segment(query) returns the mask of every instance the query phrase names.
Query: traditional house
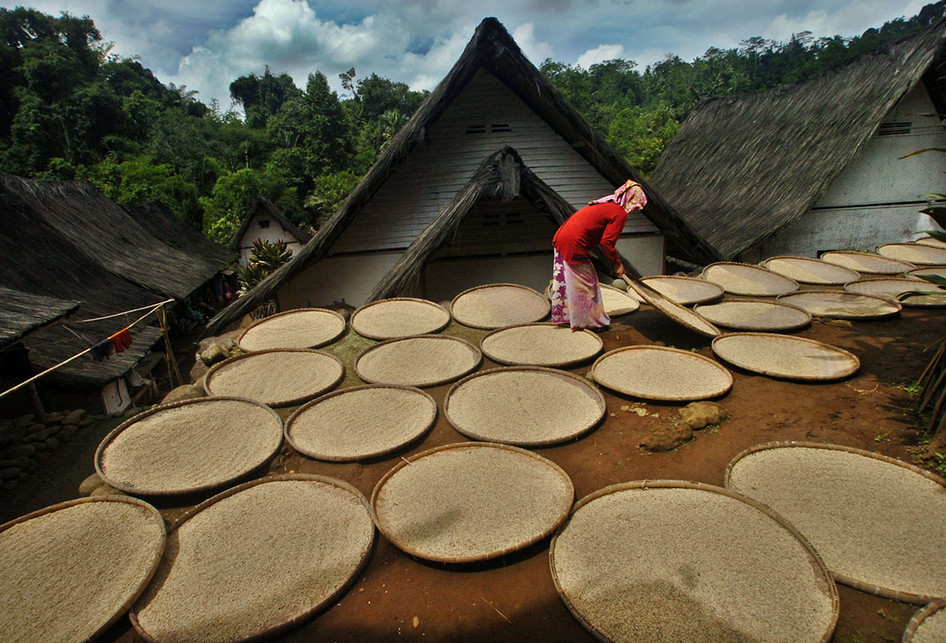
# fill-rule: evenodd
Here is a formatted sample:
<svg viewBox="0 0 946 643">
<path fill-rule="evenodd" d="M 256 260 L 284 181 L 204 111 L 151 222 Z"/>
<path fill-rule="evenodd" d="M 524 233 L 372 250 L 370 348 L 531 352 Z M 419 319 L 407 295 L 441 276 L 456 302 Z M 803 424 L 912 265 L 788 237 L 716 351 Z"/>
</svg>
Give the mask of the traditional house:
<svg viewBox="0 0 946 643">
<path fill-rule="evenodd" d="M 251 205 L 240 226 L 231 237 L 230 246 L 234 251 L 239 253 L 239 264 L 245 266 L 248 262 L 256 241 L 273 243 L 284 242 L 294 255 L 311 239 L 311 235 L 295 226 L 279 212 L 275 205 L 268 200 L 260 197 Z"/>
<path fill-rule="evenodd" d="M 943 118 L 946 108 L 942 65 L 946 27 L 941 23 L 812 80 L 747 96 L 709 101 L 692 113 L 665 152 L 649 181 L 723 257 L 751 262 L 781 254 L 812 256 L 831 249 L 872 249 L 880 242 L 914 240 L 920 231 L 936 227 L 926 215 L 917 213 L 927 205 L 925 194 L 946 192 L 942 153 L 907 155 L 924 148 L 946 148 Z"/>
</svg>

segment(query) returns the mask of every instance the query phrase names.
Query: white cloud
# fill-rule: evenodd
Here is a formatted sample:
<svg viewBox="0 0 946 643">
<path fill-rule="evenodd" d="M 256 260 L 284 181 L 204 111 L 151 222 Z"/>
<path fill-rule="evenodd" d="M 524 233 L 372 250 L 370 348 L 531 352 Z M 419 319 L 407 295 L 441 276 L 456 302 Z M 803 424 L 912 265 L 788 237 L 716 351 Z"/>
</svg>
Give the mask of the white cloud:
<svg viewBox="0 0 946 643">
<path fill-rule="evenodd" d="M 552 57 L 553 50 L 551 45 L 546 42 L 536 40 L 534 23 L 530 22 L 516 27 L 510 34 L 528 59 L 536 65 L 540 65 L 545 59 Z"/>
<path fill-rule="evenodd" d="M 577 61 L 577 65 L 587 70 L 594 64 L 603 62 L 607 60 L 622 58 L 626 59 L 627 55 L 624 49 L 623 45 L 608 44 L 604 44 L 592 49 L 588 50 L 578 57 Z"/>
</svg>

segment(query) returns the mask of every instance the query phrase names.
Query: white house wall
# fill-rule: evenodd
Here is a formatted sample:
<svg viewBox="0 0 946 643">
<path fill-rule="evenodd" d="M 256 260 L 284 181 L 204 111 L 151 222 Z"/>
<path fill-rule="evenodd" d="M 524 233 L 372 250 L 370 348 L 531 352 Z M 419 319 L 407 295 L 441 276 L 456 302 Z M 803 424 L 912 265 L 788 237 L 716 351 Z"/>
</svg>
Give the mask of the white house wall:
<svg viewBox="0 0 946 643">
<path fill-rule="evenodd" d="M 664 273 L 665 267 L 665 255 L 664 236 L 655 234 L 649 235 L 625 236 L 618 240 L 615 247 L 642 276 L 659 275 Z"/>
<path fill-rule="evenodd" d="M 280 241 L 285 241 L 288 247 L 294 254 L 300 250 L 302 245 L 291 233 L 286 230 L 271 216 L 259 211 L 251 220 L 240 242 L 240 265 L 246 266 L 252 252 L 254 242 L 258 240 L 265 242 L 276 243 Z M 260 221 L 268 221 L 268 227 L 260 227 Z"/>
<path fill-rule="evenodd" d="M 495 283 L 514 283 L 532 288 L 543 293 L 552 277 L 552 254 L 549 252 L 530 255 L 521 255 L 513 257 L 505 257 L 500 260 L 492 258 L 462 259 L 448 259 L 429 262 L 425 266 L 420 287 L 420 295 L 433 301 L 448 301 L 464 290 L 481 285 Z"/>
<path fill-rule="evenodd" d="M 280 310 L 286 310 L 303 307 L 318 307 L 342 302 L 358 307 L 366 303 L 371 292 L 375 286 L 391 269 L 401 253 L 389 253 L 363 254 L 340 257 L 330 257 L 307 267 L 285 283 L 278 292 Z"/>
</svg>

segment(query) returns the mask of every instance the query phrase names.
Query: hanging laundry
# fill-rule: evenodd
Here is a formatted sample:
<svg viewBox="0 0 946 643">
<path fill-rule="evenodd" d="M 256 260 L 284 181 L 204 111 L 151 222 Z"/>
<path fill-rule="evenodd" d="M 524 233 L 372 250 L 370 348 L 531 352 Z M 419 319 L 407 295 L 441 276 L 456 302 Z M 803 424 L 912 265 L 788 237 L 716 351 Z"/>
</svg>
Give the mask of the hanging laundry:
<svg viewBox="0 0 946 643">
<path fill-rule="evenodd" d="M 94 361 L 99 362 L 109 358 L 113 351 L 113 346 L 112 339 L 108 338 L 91 347 L 90 352 Z"/>
<path fill-rule="evenodd" d="M 127 349 L 132 344 L 132 338 L 128 329 L 126 328 L 110 336 L 110 340 L 113 342 L 114 353 L 120 353 Z"/>
</svg>

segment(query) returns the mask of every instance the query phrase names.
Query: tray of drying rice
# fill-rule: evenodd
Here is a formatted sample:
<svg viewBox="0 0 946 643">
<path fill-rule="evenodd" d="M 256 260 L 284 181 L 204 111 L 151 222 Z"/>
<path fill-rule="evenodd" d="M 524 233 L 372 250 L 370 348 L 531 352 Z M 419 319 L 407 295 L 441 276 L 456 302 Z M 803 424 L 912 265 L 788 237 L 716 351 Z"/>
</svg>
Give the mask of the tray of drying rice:
<svg viewBox="0 0 946 643">
<path fill-rule="evenodd" d="M 922 237 L 915 240 L 915 244 L 926 245 L 934 247 L 946 248 L 946 241 L 941 240 L 930 236 L 925 236 L 927 237 Z"/>
<path fill-rule="evenodd" d="M 910 263 L 872 253 L 856 251 L 829 251 L 820 256 L 823 261 L 851 269 L 860 273 L 888 275 L 900 274 L 915 268 L 916 266 Z"/>
<path fill-rule="evenodd" d="M 510 367 L 482 371 L 472 374 L 452 386 L 444 400 L 444 412 L 449 422 L 458 432 L 472 439 L 523 446 L 541 446 L 562 443 L 583 435 L 591 430 L 603 419 L 606 412 L 606 403 L 603 394 L 586 379 L 569 373 L 553 369 L 530 367 Z"/>
<path fill-rule="evenodd" d="M 842 285 L 859 280 L 861 275 L 857 271 L 814 258 L 793 256 L 776 256 L 763 261 L 759 264 L 766 269 L 804 284 L 823 285 Z"/>
<path fill-rule="evenodd" d="M 926 605 L 913 616 L 907 626 L 902 639 L 902 643 L 941 643 L 946 640 L 946 604 L 946 600 L 938 599 Z"/>
<path fill-rule="evenodd" d="M 706 336 L 713 337 L 718 335 L 722 332 L 708 321 L 703 318 L 692 310 L 674 302 L 652 288 L 638 281 L 627 278 L 629 291 L 633 291 L 645 301 L 666 316 L 678 323 L 694 331 Z"/>
<path fill-rule="evenodd" d="M 547 537 L 566 519 L 574 501 L 574 487 L 568 475 L 553 462 L 526 450 L 501 444 L 478 442 L 447 445 L 425 451 L 399 463 L 378 482 L 371 497 L 372 514 L 379 529 L 398 548 L 418 558 L 447 563 L 466 563 L 491 559 L 522 549 Z"/>
<path fill-rule="evenodd" d="M 702 279 L 717 284 L 728 294 L 747 296 L 776 296 L 797 291 L 799 287 L 799 282 L 756 265 L 736 262 L 718 262 L 706 266 L 701 275 Z"/>
<path fill-rule="evenodd" d="M 292 627 L 335 602 L 350 585 L 367 560 L 375 535 L 366 499 L 358 490 L 344 482 L 321 476 L 294 474 L 267 478 L 240 485 L 207 500 L 182 516 L 171 528 L 165 556 L 151 584 L 135 604 L 129 616 L 136 631 L 150 641 L 181 640 L 217 642 L 264 638 Z"/>
<path fill-rule="evenodd" d="M 893 243 L 877 246 L 877 253 L 882 256 L 904 262 L 910 263 L 918 266 L 923 265 L 946 265 L 946 248 L 937 246 L 913 243 Z"/>
<path fill-rule="evenodd" d="M 522 285 L 506 283 L 499 283 L 474 287 L 459 294 L 451 301 L 451 313 L 454 319 L 461 324 L 475 328 L 491 330 L 508 326 L 539 321 L 549 314 L 550 302 L 541 293 Z"/>
<path fill-rule="evenodd" d="M 204 388 L 210 396 L 244 397 L 273 407 L 290 406 L 312 399 L 336 387 L 344 379 L 345 371 L 341 360 L 331 354 L 315 350 L 270 349 L 265 351 L 244 354 L 214 365 L 204 377 Z"/>
<path fill-rule="evenodd" d="M 328 394 L 302 406 L 287 419 L 285 429 L 286 441 L 300 453 L 316 459 L 330 461 L 355 461 L 373 458 L 390 453 L 422 437 L 433 427 L 438 414 L 437 404 L 429 394 L 412 387 L 389 385 L 366 385 L 346 389 Z"/>
<path fill-rule="evenodd" d="M 871 319 L 881 319 L 893 316 L 899 313 L 902 307 L 898 302 L 878 297 L 847 292 L 817 291 L 810 291 L 786 295 L 778 297 L 778 302 L 793 305 L 805 310 L 813 316 L 840 319 L 866 320 Z"/>
<path fill-rule="evenodd" d="M 642 278 L 640 281 L 676 303 L 685 306 L 713 301 L 721 298 L 724 294 L 723 290 L 719 285 L 705 280 L 682 276 L 651 276 Z"/>
<path fill-rule="evenodd" d="M 346 321 L 338 312 L 320 308 L 304 308 L 279 313 L 255 322 L 243 332 L 238 342 L 240 348 L 246 351 L 258 351 L 277 348 L 294 349 L 317 348 L 328 344 L 339 338 L 346 331 Z"/>
<path fill-rule="evenodd" d="M 846 285 L 844 291 L 856 294 L 873 296 L 895 301 L 903 306 L 912 307 L 931 307 L 946 306 L 946 290 L 942 289 L 930 282 L 920 278 L 894 278 L 888 278 L 870 279 Z"/>
<path fill-rule="evenodd" d="M 923 603 L 946 594 L 946 480 L 920 468 L 892 458 L 843 446 L 814 443 L 779 442 L 754 446 L 737 455 L 726 468 L 725 481 L 727 488 L 765 504 L 792 524 L 808 539 L 819 553 L 836 581 L 898 601 Z"/>
<path fill-rule="evenodd" d="M 589 360 L 599 354 L 603 347 L 603 340 L 595 333 L 586 329 L 576 330 L 550 323 L 537 323 L 513 326 L 491 332 L 482 339 L 480 346 L 482 351 L 487 357 L 500 364 L 557 367 L 566 367 Z"/>
<path fill-rule="evenodd" d="M 14 642 L 88 641 L 105 632 L 135 601 L 151 579 L 161 559 L 166 540 L 165 522 L 155 508 L 137 499 L 121 496 L 102 496 L 69 501 L 41 509 L 0 526 L 0 640 Z"/>
<path fill-rule="evenodd" d="M 777 378 L 806 381 L 826 381 L 842 379 L 855 373 L 860 368 L 860 361 L 855 355 L 843 349 L 814 340 L 800 337 L 758 332 L 736 332 L 722 335 L 712 341 L 712 350 L 718 357 L 735 366 L 753 372 Z"/>
<path fill-rule="evenodd" d="M 474 344 L 459 338 L 440 335 L 426 335 L 384 341 L 363 351 L 355 359 L 354 368 L 358 376 L 366 382 L 374 384 L 390 384 L 420 387 L 431 387 L 454 381 L 475 370 L 482 361 L 482 353 Z"/>
<path fill-rule="evenodd" d="M 717 326 L 746 331 L 785 332 L 800 329 L 810 324 L 812 317 L 808 312 L 796 306 L 764 300 L 732 300 L 712 304 L 698 305 L 693 310 Z"/>
<path fill-rule="evenodd" d="M 357 309 L 351 316 L 350 323 L 355 332 L 364 337 L 377 340 L 382 340 L 436 333 L 447 327 L 451 320 L 450 314 L 443 306 L 427 300 L 416 298 L 392 298 L 372 302 Z"/>
<path fill-rule="evenodd" d="M 619 348 L 606 353 L 596 360 L 589 375 L 599 384 L 617 392 L 644 399 L 663 401 L 690 401 L 718 397 L 728 392 L 733 384 L 732 375 L 727 369 L 711 359 L 694 352 L 662 346 L 639 345 Z"/>
<path fill-rule="evenodd" d="M 639 309 L 640 301 L 628 292 L 605 284 L 600 284 L 600 290 L 603 304 L 607 315 L 612 318 L 625 315 L 633 312 Z"/>
<path fill-rule="evenodd" d="M 136 415 L 110 432 L 97 448 L 94 460 L 95 469 L 106 483 L 115 488 L 134 495 L 175 495 L 202 491 L 230 483 L 260 467 L 276 453 L 282 443 L 283 423 L 277 414 L 269 407 L 249 399 L 225 397 L 190 400 L 159 406 Z"/>
<path fill-rule="evenodd" d="M 550 564 L 555 587 L 569 610 L 598 640 L 619 642 L 740 641 L 830 641 L 839 615 L 839 594 L 818 554 L 796 529 L 763 505 L 718 487 L 698 483 L 666 480 L 631 482 L 609 486 L 581 499 L 551 544 Z"/>
<path fill-rule="evenodd" d="M 929 266 L 931 267 L 927 267 L 917 268 L 910 270 L 905 273 L 907 277 L 921 278 L 932 275 L 946 279 L 946 267 Z"/>
</svg>

